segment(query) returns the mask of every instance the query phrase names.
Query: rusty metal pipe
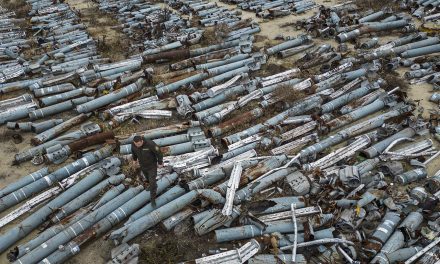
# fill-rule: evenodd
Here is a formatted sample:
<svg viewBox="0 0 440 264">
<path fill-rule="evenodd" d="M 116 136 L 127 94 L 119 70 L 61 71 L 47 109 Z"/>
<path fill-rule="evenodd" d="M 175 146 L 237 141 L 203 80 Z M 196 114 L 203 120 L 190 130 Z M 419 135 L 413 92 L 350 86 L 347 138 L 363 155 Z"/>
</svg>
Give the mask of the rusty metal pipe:
<svg viewBox="0 0 440 264">
<path fill-rule="evenodd" d="M 31 139 L 31 143 L 34 145 L 39 145 L 52 139 L 64 132 L 77 125 L 80 124 L 89 118 L 90 115 L 86 114 L 80 114 L 56 126 L 37 135 L 33 138 Z"/>
<path fill-rule="evenodd" d="M 153 63 L 160 60 L 178 60 L 190 58 L 190 50 L 188 49 L 180 49 L 182 50 L 177 50 L 167 51 L 155 54 L 151 54 L 143 56 L 143 63 Z"/>
<path fill-rule="evenodd" d="M 235 128 L 252 121 L 262 116 L 264 110 L 260 108 L 256 108 L 252 110 L 239 115 L 216 126 L 212 127 L 208 130 L 208 136 L 211 137 L 216 137 L 230 131 Z"/>
</svg>

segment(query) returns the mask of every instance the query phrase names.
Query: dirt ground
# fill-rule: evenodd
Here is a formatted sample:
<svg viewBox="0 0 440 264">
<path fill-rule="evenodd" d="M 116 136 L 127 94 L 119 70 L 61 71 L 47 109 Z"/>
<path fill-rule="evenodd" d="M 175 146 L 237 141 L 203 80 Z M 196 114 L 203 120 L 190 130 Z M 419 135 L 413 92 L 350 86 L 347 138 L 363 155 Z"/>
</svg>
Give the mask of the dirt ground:
<svg viewBox="0 0 440 264">
<path fill-rule="evenodd" d="M 192 224 L 187 221 L 171 232 L 165 232 L 159 227 L 132 241 L 140 244 L 142 251 L 140 258 L 140 263 L 175 263 L 179 261 L 189 260 L 200 257 L 204 254 L 207 254 L 209 249 L 216 249 L 220 247 L 228 247 L 232 249 L 232 245 L 216 245 L 211 234 L 201 237 L 194 235 Z M 128 56 L 126 37 L 116 27 L 119 22 L 108 14 L 100 12 L 91 0 L 66 0 L 70 5 L 80 12 L 83 22 L 88 26 L 88 30 L 94 39 L 101 41 L 100 50 L 104 55 L 114 60 L 119 60 Z M 22 143 L 18 144 L 13 143 L 10 132 L 4 125 L 0 130 L 0 186 L 2 188 L 21 177 L 39 169 L 42 166 L 34 166 L 29 161 L 17 166 L 11 166 L 13 155 L 30 147 L 31 134 L 24 134 Z M 311 10 L 301 15 L 292 15 L 272 20 L 257 18 L 253 12 L 242 11 L 242 19 L 251 18 L 258 22 L 261 28 L 261 32 L 255 36 L 257 42 L 255 46 L 262 48 L 273 44 L 276 37 L 280 35 L 287 36 L 296 36 L 303 33 L 290 26 L 280 28 L 281 25 L 305 18 L 310 17 L 316 10 Z M 110 255 L 111 243 L 100 238 L 81 248 L 81 253 L 65 263 L 105 263 Z M 435 109 L 439 107 L 428 100 L 432 92 L 431 85 L 421 84 L 423 85 L 409 85 L 408 97 L 414 100 L 420 100 L 420 104 L 424 109 L 423 117 L 428 117 L 430 109 Z M 288 68 L 292 68 L 297 57 L 293 56 L 285 60 L 271 58 L 268 64 L 274 64 Z M 428 169 L 429 175 L 432 175 L 440 169 L 440 158 L 429 164 Z M 324 40 L 314 39 L 317 44 L 324 42 L 329 43 L 336 48 L 337 44 L 334 40 Z M 319 4 L 332 5 L 338 1 L 314 0 Z M 380 43 L 384 43 L 397 36 L 380 36 Z M 8 263 L 5 253 L 0 256 L 0 264 Z M 114 52 L 108 52 L 108 45 L 120 47 Z M 21 244 L 35 235 L 36 231 L 16 244 Z M 0 232 L 3 232 L 18 222 L 18 220 L 1 229 Z M 232 9 L 236 5 L 227 5 L 218 1 L 212 1 Z M 15 207 L 0 215 L 2 217 L 17 207 Z M 398 73 L 402 76 L 406 69 L 400 69 Z M 365 35 L 364 39 L 369 38 Z"/>
</svg>

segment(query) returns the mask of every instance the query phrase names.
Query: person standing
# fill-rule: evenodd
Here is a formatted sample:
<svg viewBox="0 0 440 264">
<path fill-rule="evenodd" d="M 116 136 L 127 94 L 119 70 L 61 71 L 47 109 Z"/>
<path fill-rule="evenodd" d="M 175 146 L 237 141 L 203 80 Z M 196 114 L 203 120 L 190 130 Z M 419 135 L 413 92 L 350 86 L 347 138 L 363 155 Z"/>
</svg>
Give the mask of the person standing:
<svg viewBox="0 0 440 264">
<path fill-rule="evenodd" d="M 148 181 L 151 198 L 152 205 L 156 207 L 155 200 L 157 193 L 157 182 L 156 178 L 157 174 L 157 169 L 163 167 L 163 156 L 159 147 L 154 141 L 150 140 L 146 140 L 140 136 L 135 136 L 131 145 L 133 159 L 136 164 L 139 165 L 143 179 L 145 188 L 145 181 Z"/>
</svg>

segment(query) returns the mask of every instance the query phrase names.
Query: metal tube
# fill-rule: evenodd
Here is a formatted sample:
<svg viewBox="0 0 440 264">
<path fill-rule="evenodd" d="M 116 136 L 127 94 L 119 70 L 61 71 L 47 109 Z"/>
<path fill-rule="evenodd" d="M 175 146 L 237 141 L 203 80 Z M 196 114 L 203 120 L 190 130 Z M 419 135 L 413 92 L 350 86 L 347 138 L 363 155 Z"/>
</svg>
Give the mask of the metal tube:
<svg viewBox="0 0 440 264">
<path fill-rule="evenodd" d="M 0 197 L 2 197 L 11 193 L 31 183 L 36 181 L 45 176 L 49 174 L 49 171 L 47 167 L 45 167 L 32 173 L 26 176 L 21 177 L 19 180 L 12 183 L 6 186 L 0 190 Z"/>
<path fill-rule="evenodd" d="M 99 200 L 95 203 L 91 209 L 92 210 L 94 210 L 99 207 L 108 202 L 120 194 L 125 190 L 125 185 L 123 184 L 121 184 L 117 186 L 112 186 L 108 191 L 103 194 Z"/>
<path fill-rule="evenodd" d="M 284 42 L 280 44 L 267 49 L 266 52 L 268 55 L 272 55 L 284 50 L 295 47 L 299 46 L 308 42 L 311 40 L 311 36 L 307 35 L 303 36 L 300 36 L 296 39 L 291 40 Z"/>
<path fill-rule="evenodd" d="M 73 84 L 69 83 L 64 83 L 58 85 L 47 87 L 36 89 L 33 90 L 34 95 L 37 97 L 41 97 L 54 94 L 71 91 L 76 89 L 76 88 Z"/>
<path fill-rule="evenodd" d="M 88 228 L 125 203 L 131 199 L 140 192 L 142 191 L 143 187 L 138 187 L 136 188 L 131 188 L 115 198 L 110 202 L 106 204 L 94 211 L 90 213 L 83 218 L 77 222 L 73 224 L 67 229 L 51 238 L 43 244 L 22 257 L 15 262 L 16 264 L 21 263 L 36 263 L 36 262 L 44 259 L 48 255 L 55 251 L 58 247 L 58 246 L 68 242 L 75 237 L 81 234 Z"/>
<path fill-rule="evenodd" d="M 224 203 L 225 199 L 218 193 L 212 190 L 207 189 L 203 190 L 192 191 L 162 206 L 150 213 L 140 218 L 128 226 L 127 230 L 125 230 L 123 234 L 117 234 L 113 232 L 110 237 L 112 239 L 117 243 L 130 241 L 133 238 L 144 232 L 146 230 L 154 226 L 164 219 L 168 217 L 181 210 L 189 204 L 196 200 L 199 197 L 206 198 L 211 202 L 215 204 L 220 203 Z"/>
<path fill-rule="evenodd" d="M 43 132 L 60 124 L 64 122 L 64 120 L 62 119 L 51 119 L 53 120 L 48 120 L 37 123 L 32 123 L 31 127 L 31 131 L 38 134 Z"/>
<path fill-rule="evenodd" d="M 379 11 L 374 13 L 373 13 L 364 17 L 360 19 L 359 18 L 359 23 L 362 23 L 369 22 L 377 20 L 384 15 L 385 15 L 385 12 L 383 11 Z"/>
<path fill-rule="evenodd" d="M 408 25 L 408 22 L 405 20 L 399 20 L 395 21 L 383 23 L 379 22 L 380 23 L 373 23 L 366 25 L 361 26 L 360 28 L 350 32 L 344 33 L 340 33 L 340 34 L 336 36 L 336 40 L 341 43 L 355 38 L 363 34 L 371 32 L 377 32 L 391 30 L 399 28 L 401 28 Z"/>
<path fill-rule="evenodd" d="M 284 233 L 290 233 L 294 232 L 294 227 L 292 224 L 291 220 L 287 221 L 277 221 L 268 223 L 266 228 L 264 230 L 255 225 L 246 225 L 235 227 L 223 229 L 219 229 L 215 230 L 215 238 L 217 243 L 221 243 L 230 241 L 247 239 L 258 236 L 261 236 L 265 234 L 270 234 L 275 232 Z M 298 223 L 298 231 L 304 231 L 303 223 Z"/>
<path fill-rule="evenodd" d="M 52 139 L 64 132 L 88 119 L 90 115 L 84 114 L 80 114 L 56 126 L 37 135 L 31 139 L 31 142 L 35 145 L 39 145 Z"/>
<path fill-rule="evenodd" d="M 66 111 L 71 110 L 77 105 L 86 103 L 86 102 L 94 100 L 94 98 L 92 97 L 84 97 L 86 96 L 70 100 L 60 103 L 49 106 L 42 108 L 29 112 L 29 117 L 32 121 L 50 116 L 52 115 L 59 114 Z"/>
<path fill-rule="evenodd" d="M 409 138 L 413 137 L 416 133 L 415 129 L 408 127 L 381 141 L 364 150 L 362 150 L 362 153 L 368 158 L 373 158 L 381 154 L 389 145 L 391 143 L 397 139 L 400 138 Z"/>
<path fill-rule="evenodd" d="M 121 99 L 132 94 L 140 91 L 146 84 L 146 79 L 140 78 L 134 83 L 123 88 L 115 92 L 105 95 L 83 104 L 77 106 L 75 110 L 79 113 L 87 113 L 95 110 L 99 108 Z"/>
<path fill-rule="evenodd" d="M 71 250 L 64 249 L 56 251 L 42 261 L 47 261 L 50 263 L 62 263 L 69 258 L 79 252 L 79 250 L 75 250 L 85 243 L 104 234 L 122 221 L 144 204 L 149 202 L 151 198 L 151 194 L 150 191 L 143 190 L 135 196 L 123 204 L 91 227 L 84 234 L 77 236 L 65 246 Z M 171 185 L 177 178 L 177 174 L 173 173 L 165 176 L 158 181 L 158 193 L 160 193 Z"/>
<path fill-rule="evenodd" d="M 411 58 L 421 56 L 438 52 L 440 52 L 440 44 L 435 44 L 437 45 L 428 46 L 420 48 L 412 49 L 406 51 L 401 53 L 401 57 L 406 58 Z"/>
<path fill-rule="evenodd" d="M 365 95 L 371 91 L 371 89 L 369 86 L 365 86 L 363 87 L 362 87 L 347 93 L 327 103 L 322 105 L 322 113 L 328 113 L 333 111 L 337 109 L 351 101 L 359 98 Z"/>
<path fill-rule="evenodd" d="M 292 255 L 290 254 L 279 254 L 275 255 L 269 254 L 260 254 L 253 257 L 248 260 L 248 264 L 276 264 L 280 263 L 289 264 L 307 264 L 308 262 L 304 255 L 298 254 L 298 256 L 297 254 L 294 262 L 292 262 Z"/>
<path fill-rule="evenodd" d="M 256 134 L 260 132 L 269 126 L 273 126 L 283 121 L 286 117 L 300 115 L 320 105 L 322 101 L 321 97 L 317 96 L 311 98 L 308 100 L 304 100 L 296 103 L 293 107 L 267 120 L 262 124 L 258 124 L 254 126 L 242 131 L 226 137 L 222 138 L 222 144 L 229 145 L 239 141 L 243 138 L 251 136 Z"/>
<path fill-rule="evenodd" d="M 423 247 L 407 247 L 409 248 L 405 248 L 399 249 L 391 253 L 385 255 L 390 263 L 403 262 L 407 260 L 418 253 L 422 248 Z"/>
<path fill-rule="evenodd" d="M 274 183 L 283 179 L 293 172 L 295 171 L 291 167 L 286 169 L 281 169 L 270 174 L 253 182 L 251 182 L 245 187 L 237 191 L 234 198 L 234 204 L 239 204 L 245 200 L 251 198 L 253 194 L 259 193 L 261 191 Z"/>
<path fill-rule="evenodd" d="M 73 98 L 77 97 L 81 95 L 94 95 L 96 89 L 92 88 L 81 88 L 58 94 L 40 98 L 40 100 L 43 105 L 43 106 L 47 106 L 55 104 Z"/>
<path fill-rule="evenodd" d="M 420 168 L 412 170 L 411 170 L 404 173 L 396 176 L 394 180 L 403 185 L 405 185 L 412 182 L 417 181 L 419 180 L 427 177 L 427 172 L 425 168 Z"/>
<path fill-rule="evenodd" d="M 346 125 L 378 111 L 384 108 L 389 100 L 387 100 L 384 98 L 379 98 L 372 103 L 365 106 L 359 108 L 341 117 L 334 119 L 327 123 L 328 128 L 329 127 L 330 131 L 333 131 Z"/>
<path fill-rule="evenodd" d="M 0 252 L 4 252 L 9 247 L 22 238 L 29 234 L 33 230 L 43 223 L 48 216 L 52 213 L 54 209 L 58 208 L 69 202 L 88 189 L 90 188 L 81 184 L 76 184 L 65 191 L 25 219 L 17 226 L 9 230 L 0 236 Z M 95 163 L 102 159 L 111 155 L 113 148 L 109 147 L 105 147 L 78 160 L 58 170 L 46 177 L 45 181 L 47 185 L 46 178 L 50 183 L 64 179 L 68 176 L 85 168 L 90 165 Z M 34 182 L 37 183 L 43 179 L 39 179 L 41 180 Z"/>
<path fill-rule="evenodd" d="M 247 65 L 242 67 L 231 70 L 202 81 L 202 85 L 205 87 L 209 88 L 214 86 L 220 82 L 233 77 L 239 74 L 241 74 L 249 72 L 251 70 L 249 66 L 248 67 Z"/>
<path fill-rule="evenodd" d="M 156 207 L 159 207 L 164 205 L 176 199 L 186 193 L 185 189 L 179 186 L 174 186 L 172 188 L 156 198 Z M 132 214 L 129 218 L 124 224 L 126 226 L 130 225 L 131 223 L 144 216 L 155 210 L 155 207 L 154 207 L 149 203 Z"/>
<path fill-rule="evenodd" d="M 184 86 L 189 85 L 189 84 L 199 82 L 203 80 L 208 77 L 208 73 L 199 73 L 188 78 L 163 86 L 156 87 L 156 91 L 159 97 L 167 93 L 173 92 Z"/>
<path fill-rule="evenodd" d="M 72 163 L 67 165 L 62 168 L 19 189 L 5 196 L 0 199 L 0 211 L 3 211 L 20 202 L 30 197 L 30 196 L 43 190 L 57 182 L 61 181 L 74 173 L 98 161 L 105 156 L 100 155 L 111 155 L 107 152 L 101 153 L 97 152 L 100 153 L 97 155 L 94 153 L 85 157 L 78 161 L 82 162 Z M 83 165 L 87 164 L 87 166 Z"/>
<path fill-rule="evenodd" d="M 17 249 L 18 252 L 15 258 L 8 258 L 11 262 L 21 257 L 42 244 L 43 243 L 63 230 L 70 225 L 78 221 L 82 218 L 89 213 L 89 207 L 85 207 L 87 208 L 82 208 L 76 212 L 70 217 L 66 219 L 61 223 L 57 225 L 52 226 L 41 233 L 35 238 L 29 241 L 24 244 L 18 246 Z"/>
<path fill-rule="evenodd" d="M 301 159 L 305 159 L 311 155 L 320 152 L 325 149 L 340 143 L 344 140 L 355 136 L 383 125 L 385 120 L 394 116 L 398 116 L 400 113 L 393 110 L 380 116 L 369 119 L 363 122 L 353 126 L 345 129 L 310 146 L 300 151 Z"/>
<path fill-rule="evenodd" d="M 97 196 L 109 185 L 117 185 L 121 183 L 125 179 L 125 175 L 120 175 L 116 176 L 113 176 L 107 179 L 100 182 L 87 191 L 76 198 L 59 209 L 58 213 L 53 217 L 51 218 L 50 222 L 55 224 L 59 222 L 66 217 L 80 208 L 88 204 Z M 98 174 L 101 179 L 105 178 L 103 174 Z M 87 176 L 90 177 L 92 176 Z"/>
</svg>

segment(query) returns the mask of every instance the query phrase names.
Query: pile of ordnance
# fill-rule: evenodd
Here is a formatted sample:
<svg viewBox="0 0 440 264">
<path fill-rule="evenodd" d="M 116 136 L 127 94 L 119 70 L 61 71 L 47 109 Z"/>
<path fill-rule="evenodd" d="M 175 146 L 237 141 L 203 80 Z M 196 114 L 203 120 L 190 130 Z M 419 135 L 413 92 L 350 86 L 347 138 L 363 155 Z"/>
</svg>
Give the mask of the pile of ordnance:
<svg viewBox="0 0 440 264">
<path fill-rule="evenodd" d="M 395 12 L 390 8 L 385 8 L 382 10 L 375 12 L 372 10 L 361 15 L 358 12 L 359 8 L 350 1 L 329 7 L 321 6 L 316 14 L 307 19 L 297 21 L 294 25 L 298 28 L 303 28 L 315 37 L 326 38 L 332 38 L 336 36 L 336 40 L 340 42 L 345 42 L 349 40 L 353 40 L 361 35 L 383 32 L 398 31 L 405 33 L 410 33 L 416 31 L 416 26 L 411 22 L 411 16 L 407 13 L 399 13 Z"/>
<path fill-rule="evenodd" d="M 0 68 L 0 82 L 5 82 L 9 80 L 20 76 L 31 70 L 30 69 L 26 61 L 22 56 L 22 52 L 30 46 L 29 42 L 26 38 L 26 33 L 17 25 L 22 20 L 15 18 L 15 12 L 0 8 L 1 15 L 0 20 L 0 34 L 1 38 L 0 51 L 0 57 L 2 61 Z"/>
<path fill-rule="evenodd" d="M 406 8 L 413 16 L 423 20 L 423 22 L 426 22 L 436 20 L 440 17 L 439 12 L 438 13 L 440 4 L 438 1 L 425 0 L 422 0 L 418 1 L 402 1 L 399 3 L 402 8 Z"/>
<path fill-rule="evenodd" d="M 269 0 L 256 0 L 252 1 L 238 0 L 221 0 L 224 2 L 237 4 L 238 7 L 244 10 L 255 12 L 257 16 L 265 18 L 273 18 L 282 16 L 286 16 L 292 14 L 300 14 L 312 9 L 313 9 L 319 6 L 312 0 L 275 0 L 277 1 Z"/>
<path fill-rule="evenodd" d="M 237 27 L 244 23 L 241 20 L 241 11 L 236 9 L 232 10 L 226 9 L 228 8 L 218 6 L 216 2 L 200 1 L 171 0 L 166 2 L 173 8 L 180 11 L 181 13 L 190 15 L 193 17 L 197 17 L 199 24 L 205 26 L 203 27 L 207 27 L 224 24 L 231 32 L 235 26 Z"/>
<path fill-rule="evenodd" d="M 156 4 L 151 4 L 146 1 L 126 1 L 104 0 L 99 2 L 99 9 L 108 12 L 117 12 L 116 17 L 121 24 L 119 26 L 131 39 L 136 41 L 138 47 L 145 51 L 143 55 L 152 54 L 159 52 L 179 48 L 185 45 L 191 45 L 199 43 L 204 30 L 194 27 L 188 27 L 189 23 L 187 19 L 182 19 L 180 15 L 166 8 L 162 8 Z"/>
<path fill-rule="evenodd" d="M 105 237 L 117 245 L 111 256 L 113 263 L 134 262 L 143 245 L 135 238 L 158 226 L 171 232 L 178 226 L 191 224 L 196 236 L 213 236 L 222 251 L 183 263 L 436 263 L 440 253 L 440 172 L 430 173 L 428 167 L 438 161 L 440 154 L 429 134 L 440 132 L 439 120 L 424 120 L 420 114 L 418 105 L 407 97 L 405 87 L 399 87 L 387 77 L 402 67 L 409 85 L 428 83 L 438 90 L 440 38 L 416 30 L 412 16 L 390 11 L 362 12 L 352 3 L 320 8 L 318 14 L 301 23 L 308 32 L 281 40 L 275 45 L 257 51 L 253 45 L 260 28 L 256 22 L 240 19 L 240 12 L 217 6 L 215 2 L 182 0 L 166 1 L 173 10 L 143 1 L 98 1 L 100 9 L 118 18 L 124 33 L 145 47 L 140 53 L 118 62 L 103 58 L 79 17 L 68 4 L 50 0 L 27 0 L 31 8 L 28 17 L 34 36 L 27 36 L 16 26 L 13 12 L 0 8 L 0 34 L 4 35 L 0 88 L 2 94 L 22 92 L 0 102 L 0 122 L 13 131 L 14 139 L 32 132 L 31 147 L 14 155 L 16 164 L 29 161 L 41 167 L 0 189 L 0 234 L 0 253 L 9 250 L 8 259 L 15 263 L 62 263 L 78 253 L 88 242 Z M 130 175 L 121 172 L 131 161 L 131 143 L 135 134 L 154 141 L 164 154 L 164 166 L 158 170 L 158 195 L 153 206 L 150 193 Z M 240 1 L 239 8 L 288 15 L 300 3 L 313 1 Z M 204 44 L 204 27 L 224 28 L 216 32 L 218 43 Z M 335 29 L 331 35 L 343 44 L 336 47 L 312 39 Z M 367 34 L 394 30 L 390 41 L 373 38 L 363 41 L 358 38 Z M 274 67 L 273 60 L 296 56 L 290 67 Z M 160 119 L 153 128 L 143 129 L 136 123 L 149 124 L 148 119 Z M 26 57 L 21 52 L 29 46 L 35 46 L 35 55 Z M 430 100 L 440 102 L 440 95 L 434 93 Z M 359 47 L 349 53 L 354 39 Z M 115 128 L 131 128 L 122 132 Z"/>
</svg>

